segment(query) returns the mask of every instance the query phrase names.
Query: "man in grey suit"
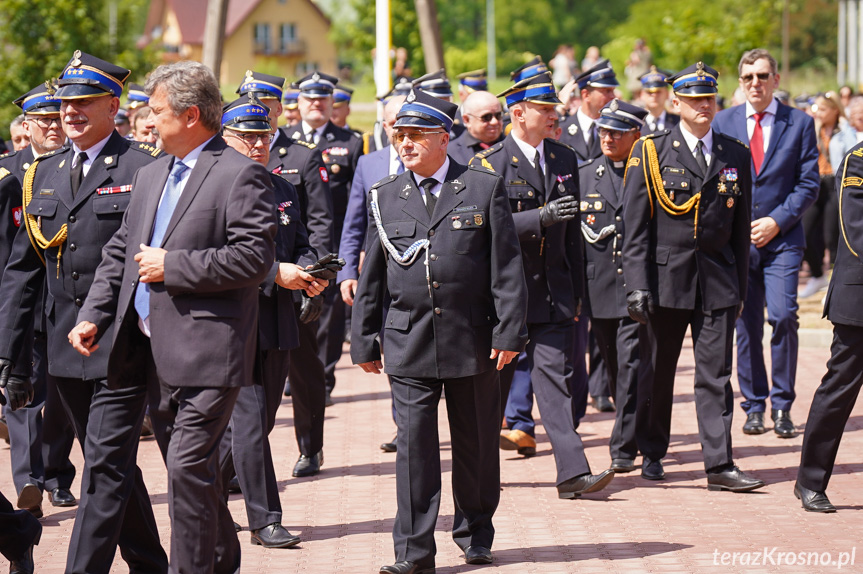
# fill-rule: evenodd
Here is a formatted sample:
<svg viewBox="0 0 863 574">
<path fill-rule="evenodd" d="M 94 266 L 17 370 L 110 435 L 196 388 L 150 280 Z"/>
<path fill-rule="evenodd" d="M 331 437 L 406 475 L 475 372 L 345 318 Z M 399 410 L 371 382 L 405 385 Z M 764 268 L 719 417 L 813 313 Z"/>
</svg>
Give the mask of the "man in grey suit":
<svg viewBox="0 0 863 574">
<path fill-rule="evenodd" d="M 185 61 L 158 67 L 151 75 L 146 87 L 153 113 L 151 121 L 159 131 L 166 152 L 173 154 L 138 171 L 132 185 L 134 193 L 121 227 L 105 247 L 92 289 L 68 338 L 75 349 L 86 357 L 98 347 L 97 340 L 116 321 L 108 364 L 108 385 L 147 384 L 154 430 L 167 465 L 169 510 L 172 525 L 170 572 L 238 572 L 241 551 L 218 477 L 219 445 L 241 387 L 251 384 L 257 332 L 258 288 L 274 264 L 276 223 L 272 185 L 266 168 L 233 150 L 219 137 L 221 110 L 219 87 L 211 71 L 199 63 Z"/>
</svg>

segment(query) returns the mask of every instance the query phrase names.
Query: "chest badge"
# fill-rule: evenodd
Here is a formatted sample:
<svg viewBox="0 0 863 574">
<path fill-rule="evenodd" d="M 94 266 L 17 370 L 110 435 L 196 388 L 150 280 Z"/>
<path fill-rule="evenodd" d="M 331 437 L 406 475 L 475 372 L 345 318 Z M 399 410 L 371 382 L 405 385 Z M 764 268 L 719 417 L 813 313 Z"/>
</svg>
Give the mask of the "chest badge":
<svg viewBox="0 0 863 574">
<path fill-rule="evenodd" d="M 567 130 L 569 134 L 569 135 L 573 136 L 577 134 L 578 130 L 578 126 L 577 125 L 573 123 L 572 125 L 571 123 Z"/>
<path fill-rule="evenodd" d="M 605 169 L 603 165 L 599 165 L 596 170 L 596 172 L 597 176 L 601 177 L 604 174 L 605 170 Z"/>
<path fill-rule="evenodd" d="M 594 224 L 596 219 L 594 215 L 593 214 L 589 214 L 586 218 L 586 221 L 589 225 L 593 225 Z"/>
<path fill-rule="evenodd" d="M 734 205 L 734 199 L 733 197 L 729 197 L 726 202 L 726 206 L 731 209 Z"/>
<path fill-rule="evenodd" d="M 473 219 L 475 225 L 479 226 L 483 225 L 483 218 L 482 214 L 474 214 Z"/>
</svg>

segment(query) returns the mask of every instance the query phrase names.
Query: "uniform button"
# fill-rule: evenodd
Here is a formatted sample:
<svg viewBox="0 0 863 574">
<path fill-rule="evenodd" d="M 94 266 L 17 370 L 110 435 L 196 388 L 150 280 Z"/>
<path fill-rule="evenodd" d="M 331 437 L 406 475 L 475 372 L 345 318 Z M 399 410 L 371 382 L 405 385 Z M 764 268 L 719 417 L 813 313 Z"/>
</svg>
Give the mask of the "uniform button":
<svg viewBox="0 0 863 574">
<path fill-rule="evenodd" d="M 622 234 L 618 233 L 617 235 L 617 239 L 621 239 L 622 240 L 623 238 Z"/>
<path fill-rule="evenodd" d="M 38 210 L 39 211 L 41 212 L 43 209 L 42 207 L 39 207 Z"/>
<path fill-rule="evenodd" d="M 436 254 L 432 254 L 431 253 L 430 258 L 432 261 L 436 261 L 438 258 Z"/>
<path fill-rule="evenodd" d="M 114 210 L 118 210 L 118 204 L 113 204 L 113 208 Z"/>
<path fill-rule="evenodd" d="M 441 309 L 438 307 L 437 306 L 434 310 L 434 312 L 436 315 L 440 315 L 441 313 Z"/>
<path fill-rule="evenodd" d="M 72 223 L 76 222 L 76 217 L 74 215 L 70 215 L 69 218 L 69 222 Z"/>
<path fill-rule="evenodd" d="M 435 234 L 435 230 L 433 229 L 431 230 L 429 230 L 428 235 L 430 236 L 434 236 Z"/>
<path fill-rule="evenodd" d="M 622 276 L 623 272 L 622 268 L 618 268 L 617 270 L 617 274 Z"/>
<path fill-rule="evenodd" d="M 615 220 L 619 222 L 623 220 L 622 219 L 621 216 L 617 216 L 616 215 Z"/>
<path fill-rule="evenodd" d="M 76 298 L 75 300 L 75 304 L 77 307 L 81 307 L 83 305 L 83 301 L 79 298 Z"/>
<path fill-rule="evenodd" d="M 79 274 L 76 272 L 72 272 L 71 276 L 73 280 L 78 280 L 79 278 Z"/>
<path fill-rule="evenodd" d="M 755 204 L 754 208 L 755 207 L 757 210 L 760 206 L 757 204 Z"/>
<path fill-rule="evenodd" d="M 622 251 L 617 251 L 616 255 L 619 257 L 623 256 L 622 255 Z"/>
<path fill-rule="evenodd" d="M 436 289 L 440 287 L 440 286 L 439 282 L 435 281 L 433 283 L 432 281 L 432 286 Z"/>
<path fill-rule="evenodd" d="M 72 243 L 71 243 L 69 247 L 70 251 L 76 251 L 77 249 L 77 248 L 76 244 Z"/>
<path fill-rule="evenodd" d="M 531 236 L 532 239 L 536 239 L 536 235 L 535 234 Z"/>
</svg>

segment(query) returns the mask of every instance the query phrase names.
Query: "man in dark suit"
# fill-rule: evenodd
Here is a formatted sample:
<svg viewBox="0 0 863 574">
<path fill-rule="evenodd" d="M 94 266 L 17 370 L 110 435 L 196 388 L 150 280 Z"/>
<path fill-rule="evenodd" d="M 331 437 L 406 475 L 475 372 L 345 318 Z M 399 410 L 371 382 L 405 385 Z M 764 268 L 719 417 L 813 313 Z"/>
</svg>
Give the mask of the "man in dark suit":
<svg viewBox="0 0 863 574">
<path fill-rule="evenodd" d="M 504 141 L 475 156 L 470 164 L 486 167 L 503 176 L 519 240 L 528 292 L 527 322 L 529 341 L 526 351 L 531 367 L 531 381 L 545 429 L 551 441 L 557 469 L 556 485 L 560 498 L 569 499 L 604 488 L 615 475 L 609 470 L 592 476 L 580 436 L 576 433 L 571 390 L 575 344 L 575 324 L 580 312 L 584 275 L 582 237 L 578 220 L 579 190 L 576 158 L 572 149 L 552 139 L 558 99 L 548 71 L 517 83 L 503 93 L 512 116 L 513 128 Z M 503 394 L 507 392 L 516 365 L 511 363 L 501 375 Z"/>
<path fill-rule="evenodd" d="M 270 153 L 266 167 L 272 173 L 279 175 L 295 187 L 299 198 L 298 208 L 307 231 L 311 249 L 322 256 L 333 251 L 333 206 L 329 183 L 329 176 L 320 152 L 313 143 L 289 137 L 284 129 L 278 129 L 278 120 L 281 110 L 280 99 L 285 78 L 249 71 L 236 92 L 241 95 L 255 95 L 269 110 L 270 125 L 276 135 L 269 147 Z M 300 454 L 293 470 L 294 477 L 310 476 L 319 473 L 324 431 L 324 414 L 326 398 L 325 369 L 319 353 L 318 335 L 319 319 L 324 303 L 323 297 L 310 298 L 301 291 L 294 291 L 293 296 L 299 331 L 299 345 L 290 351 L 289 372 L 290 384 L 285 387 L 291 389 L 295 436 Z"/>
<path fill-rule="evenodd" d="M 299 537 L 291 535 L 281 524 L 282 512 L 268 435 L 272 431 L 289 367 L 290 350 L 298 346 L 299 340 L 295 311 L 291 290 L 302 290 L 312 297 L 320 294 L 328 282 L 323 279 L 317 280 L 302 270 L 315 263 L 316 255 L 309 246 L 307 234 L 300 215 L 298 197 L 294 186 L 272 172 L 270 178 L 274 188 L 275 206 L 279 222 L 276 238 L 276 259 L 260 288 L 258 299 L 259 303 L 257 358 L 253 385 L 241 388 L 231 418 L 231 422 L 222 440 L 220 459 L 222 484 L 226 487 L 236 472 L 246 504 L 246 511 L 252 543 L 269 548 L 287 548 L 300 542 Z M 223 134 L 227 145 L 265 166 L 269 158 L 269 142 L 274 137 L 268 117 L 269 109 L 250 93 L 226 105 L 222 118 Z"/>
<path fill-rule="evenodd" d="M 863 251 L 863 144 L 858 144 L 845 157 L 837 172 L 841 237 L 838 246 L 837 257 L 826 299 L 824 314 L 833 324 L 833 340 L 826 373 L 814 395 L 805 428 L 799 468 L 794 493 L 808 512 L 833 513 L 836 509 L 827 498 L 826 493 L 845 426 L 858 397 L 863 379 L 863 353 L 859 352 L 863 344 L 863 312 L 859 303 L 863 294 L 863 265 L 859 256 Z"/>
<path fill-rule="evenodd" d="M 650 70 L 639 78 L 641 85 L 640 99 L 649 113 L 646 117 L 642 133 L 646 135 L 665 130 L 670 130 L 679 123 L 680 119 L 677 115 L 668 113 L 666 106 L 668 99 L 668 85 L 666 81 L 669 74 L 652 65 Z"/>
<path fill-rule="evenodd" d="M 634 143 L 638 140 L 647 110 L 616 99 L 603 108 L 596 123 L 604 157 L 582 163 L 579 169 L 580 188 L 582 195 L 580 207 L 585 256 L 586 306 L 599 351 L 610 373 L 610 387 L 617 407 L 615 423 L 609 441 L 611 469 L 618 473 L 634 471 L 638 448 L 636 440 L 636 403 L 639 361 L 638 336 L 638 323 L 628 316 L 622 265 L 622 251 L 625 239 L 623 221 L 623 179 L 625 164 Z"/>
<path fill-rule="evenodd" d="M 75 467 L 68 458 L 74 441 L 74 432 L 64 411 L 55 385 L 49 385 L 46 378 L 46 340 L 43 306 L 44 288 L 34 312 L 31 380 L 35 390 L 34 400 L 24 408 L 7 413 L 13 478 L 19 498 L 19 507 L 33 509 L 35 514 L 41 514 L 41 506 L 32 502 L 42 499 L 41 491 L 47 490 L 53 506 L 74 506 L 77 502 L 70 489 L 75 475 Z M 0 185 L 3 189 L 0 199 L 0 235 L 3 239 L 0 245 L 0 265 L 6 268 L 15 235 L 22 222 L 22 205 L 21 188 L 25 173 L 35 158 L 62 148 L 66 138 L 60 120 L 60 101 L 53 96 L 55 88 L 46 82 L 16 99 L 14 103 L 22 109 L 25 118 L 23 125 L 29 136 L 31 146 L 0 158 L 0 172 L 9 177 Z"/>
<path fill-rule="evenodd" d="M 148 385 L 153 428 L 167 466 L 169 511 L 171 518 L 171 572 L 236 572 L 240 565 L 240 547 L 221 488 L 218 472 L 218 448 L 241 387 L 251 385 L 256 343 L 259 287 L 275 261 L 274 238 L 276 231 L 272 185 L 265 168 L 230 149 L 219 135 L 221 112 L 219 87 L 211 71 L 197 62 L 186 61 L 161 66 L 151 73 L 147 85 L 153 121 L 170 156 L 140 169 L 132 183 L 134 191 L 123 224 L 103 250 L 103 258 L 77 324 L 68 335 L 72 346 L 85 357 L 97 350 L 100 337 L 112 342 L 108 368 L 108 386 Z"/>
<path fill-rule="evenodd" d="M 765 433 L 764 416 L 769 395 L 775 434 L 782 438 L 791 438 L 797 434 L 789 412 L 794 400 L 798 350 L 798 277 L 805 244 L 805 233 L 800 218 L 817 197 L 820 184 L 814 120 L 802 112 L 782 104 L 772 96 L 779 83 L 776 60 L 765 50 L 757 49 L 744 53 L 739 64 L 739 83 L 747 98 L 746 103 L 718 113 L 714 125 L 715 130 L 749 144 L 752 157 L 753 196 L 749 269 L 750 278 L 743 313 L 737 323 L 737 373 L 741 392 L 745 398 L 741 406 L 748 416 L 742 431 L 747 434 Z M 771 346 L 772 377 L 768 380 L 762 349 L 765 302 L 767 307 L 767 320 L 772 325 Z"/>
<path fill-rule="evenodd" d="M 499 501 L 500 481 L 497 441 L 499 418 L 498 371 L 516 356 L 525 343 L 524 318 L 526 290 L 518 252 L 518 243 L 501 179 L 482 169 L 471 169 L 449 160 L 446 151 L 456 106 L 418 90 L 410 94 L 398 114 L 394 135 L 406 172 L 388 177 L 371 187 L 369 209 L 375 221 L 369 235 L 368 250 L 355 300 L 351 352 L 352 360 L 367 372 L 380 373 L 382 362 L 376 336 L 386 328 L 386 372 L 391 376 L 398 423 L 396 478 L 398 509 L 393 531 L 396 564 L 381 567 L 380 573 L 415 574 L 434 572 L 435 549 L 434 534 L 441 494 L 440 461 L 437 427 L 438 404 L 444 388 L 452 435 L 454 516 L 453 539 L 463 550 L 468 564 L 490 564 L 494 529 L 491 521 Z M 387 292 L 391 298 L 385 324 L 382 317 Z"/>
<path fill-rule="evenodd" d="M 614 98 L 614 90 L 620 85 L 611 64 L 607 59 L 603 59 L 574 79 L 581 96 L 581 103 L 576 113 L 561 124 L 563 130 L 560 141 L 569 145 L 574 149 L 579 163 L 600 157 L 602 153 L 595 123 L 599 117 L 601 109 Z"/>
<path fill-rule="evenodd" d="M 294 139 L 302 139 L 317 146 L 320 150 L 327 169 L 333 208 L 333 242 L 332 251 L 337 252 L 345 218 L 350 188 L 359 158 L 363 152 L 362 139 L 352 132 L 338 127 L 330 119 L 334 101 L 333 92 L 339 78 L 315 72 L 299 80 L 298 85 L 300 90 L 299 107 L 303 120 L 297 128 L 289 131 Z M 335 366 L 342 354 L 342 347 L 345 340 L 345 306 L 337 286 L 332 284 L 325 292 L 318 330 L 319 357 L 324 365 L 328 404 L 333 404 L 329 398 L 335 383 Z"/>
<path fill-rule="evenodd" d="M 675 110 L 680 110 L 681 122 L 676 128 L 641 138 L 634 146 L 626 168 L 623 215 L 626 238 L 622 252 L 629 315 L 644 326 L 640 330 L 640 367 L 638 388 L 637 439 L 643 458 L 642 477 L 661 481 L 665 476 L 661 460 L 666 455 L 669 443 L 674 382 L 679 355 L 687 329 L 691 329 L 696 366 L 694 391 L 699 431 L 709 490 L 749 491 L 764 486 L 764 482 L 747 476 L 733 464 L 731 442 L 733 396 L 730 382 L 733 328 L 747 285 L 750 192 L 749 157 L 745 144 L 710 129 L 716 110 L 717 72 L 700 61 L 666 80 L 673 86 Z"/>
<path fill-rule="evenodd" d="M 33 162 L 28 173 L 33 176 L 32 184 L 25 187 L 25 213 L 0 288 L 0 355 L 3 365 L 0 378 L 7 377 L 12 361 L 19 362 L 12 371 L 15 376 L 29 376 L 29 348 L 33 341 L 33 316 L 40 301 L 40 287 L 46 286 L 48 384 L 55 386 L 84 453 L 80 504 L 73 528 L 66 567 L 67 572 L 86 573 L 109 572 L 118 544 L 131 569 L 164 572 L 168 567 L 141 472 L 135 463 L 146 398 L 146 386 L 131 383 L 120 389 L 107 384 L 109 345 L 85 359 L 68 346 L 67 335 L 78 321 L 79 310 L 88 296 L 103 247 L 118 229 L 130 199 L 131 182 L 137 170 L 153 161 L 160 151 L 147 145 L 131 143 L 115 132 L 113 119 L 129 71 L 77 50 L 60 77 L 55 97 L 59 99 L 62 124 L 71 146 Z"/>
<path fill-rule="evenodd" d="M 494 145 L 503 139 L 502 128 L 502 110 L 499 100 L 492 94 L 486 91 L 474 91 L 463 102 L 462 106 L 465 131 L 451 143 L 448 149 L 448 154 L 457 162 L 467 164 L 475 154 Z"/>
</svg>

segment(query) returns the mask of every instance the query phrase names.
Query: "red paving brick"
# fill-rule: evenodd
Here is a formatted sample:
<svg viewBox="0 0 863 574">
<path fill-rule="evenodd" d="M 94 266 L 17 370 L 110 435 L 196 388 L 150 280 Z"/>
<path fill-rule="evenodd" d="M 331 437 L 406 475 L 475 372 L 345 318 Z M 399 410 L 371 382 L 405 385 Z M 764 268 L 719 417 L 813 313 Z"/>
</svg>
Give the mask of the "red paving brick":
<svg viewBox="0 0 863 574">
<path fill-rule="evenodd" d="M 693 363 L 690 347 L 682 353 L 678 374 L 670 452 L 665 462 L 667 480 L 657 483 L 645 481 L 637 473 L 618 475 L 607 490 L 571 502 L 556 498 L 554 462 L 546 434 L 538 427 L 538 455 L 530 460 L 501 451 L 502 495 L 496 518 L 495 565 L 483 567 L 467 566 L 450 536 L 452 509 L 449 435 L 442 401 L 440 424 L 444 493 L 436 535 L 438 572 L 566 573 L 649 572 L 824 572 L 836 570 L 836 565 L 783 564 L 779 553 L 829 552 L 835 561 L 841 552 L 854 552 L 855 563 L 844 566 L 844 571 L 863 571 L 863 544 L 856 548 L 863 526 L 863 500 L 858 473 L 863 469 L 863 404 L 855 407 L 839 452 L 828 495 L 840 511 L 832 516 L 805 513 L 792 493 L 803 435 L 785 441 L 770 433 L 758 436 L 742 435 L 742 411 L 735 411 L 734 455 L 740 467 L 769 483 L 763 490 L 748 494 L 707 492 L 697 431 L 692 390 Z M 327 409 L 324 469 L 316 478 L 294 479 L 290 474 L 297 455 L 289 398 L 284 400 L 271 438 L 286 527 L 304 539 L 299 548 L 269 551 L 250 544 L 248 531 L 240 532 L 244 572 L 301 573 L 371 573 L 393 560 L 391 530 L 395 507 L 394 454 L 383 453 L 377 446 L 394 435 L 386 378 L 365 374 L 349 364 L 347 353 L 338 367 L 334 406 Z M 62 572 L 76 509 L 55 509 L 46 503 L 43 539 L 36 551 L 37 571 L 47 574 Z M 170 530 L 167 510 L 165 470 L 154 440 L 140 444 L 139 459 L 151 495 L 163 545 L 168 548 Z M 801 431 L 815 389 L 823 374 L 828 348 L 800 350 L 797 400 L 792 414 Z M 589 410 L 580 427 L 594 473 L 610 464 L 607 443 L 614 416 Z M 0 490 L 13 492 L 9 467 L 9 448 L 0 446 Z M 232 496 L 229 506 L 237 522 L 246 525 L 242 497 Z M 118 555 L 112 573 L 128 571 Z M 83 464 L 77 446 L 72 455 L 80 473 Z M 767 549 L 768 557 L 756 563 L 756 554 Z M 80 484 L 77 479 L 72 490 L 77 494 Z"/>
</svg>

